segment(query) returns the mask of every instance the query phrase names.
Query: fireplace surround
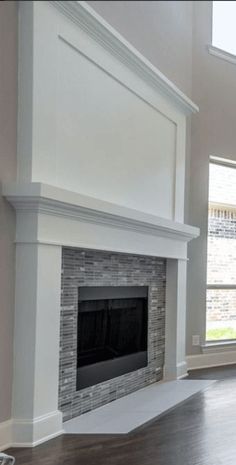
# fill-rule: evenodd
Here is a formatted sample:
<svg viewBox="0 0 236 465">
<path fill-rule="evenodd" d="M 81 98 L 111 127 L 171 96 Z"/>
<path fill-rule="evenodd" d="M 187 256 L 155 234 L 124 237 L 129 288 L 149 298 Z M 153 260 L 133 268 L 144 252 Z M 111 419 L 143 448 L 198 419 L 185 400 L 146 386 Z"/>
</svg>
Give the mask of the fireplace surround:
<svg viewBox="0 0 236 465">
<path fill-rule="evenodd" d="M 165 342 L 165 306 L 166 284 L 166 260 L 162 258 L 93 250 L 87 250 L 72 248 L 62 248 L 62 255 L 60 349 L 59 390 L 59 408 L 63 413 L 63 419 L 66 420 L 86 412 L 159 380 L 163 378 L 163 373 Z M 89 311 L 94 302 L 104 310 L 104 305 L 110 308 L 114 306 L 113 312 L 118 312 L 117 307 L 124 307 L 128 312 L 129 321 L 128 336 L 122 343 L 123 356 L 97 363 L 78 366 L 78 351 L 84 354 L 86 348 L 91 348 L 91 338 L 93 334 L 86 331 L 85 340 L 81 347 L 81 331 L 88 330 L 87 322 L 79 319 L 79 307 Z M 135 310 L 139 312 L 141 318 L 139 322 L 134 320 L 134 314 Z M 141 334 L 133 340 L 130 335 L 135 335 L 135 330 Z M 113 344 L 118 344 L 117 333 L 113 338 Z M 90 386 L 86 385 L 90 380 L 94 380 Z M 114 319 L 114 324 L 118 326 L 118 320 Z M 97 344 L 101 347 L 101 339 Z M 123 322 L 127 325 L 128 319 Z M 137 345 L 140 350 L 135 350 Z"/>
</svg>

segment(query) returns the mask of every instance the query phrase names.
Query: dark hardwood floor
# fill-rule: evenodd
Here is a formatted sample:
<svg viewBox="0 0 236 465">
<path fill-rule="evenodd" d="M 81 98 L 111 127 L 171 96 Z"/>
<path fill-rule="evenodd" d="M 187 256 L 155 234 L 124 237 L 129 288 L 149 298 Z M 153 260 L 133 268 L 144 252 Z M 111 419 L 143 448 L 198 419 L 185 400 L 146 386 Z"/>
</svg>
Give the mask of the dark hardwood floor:
<svg viewBox="0 0 236 465">
<path fill-rule="evenodd" d="M 190 373 L 190 379 L 218 379 L 210 387 L 186 401 L 162 417 L 143 428 L 131 434 L 122 436 L 90 436 L 64 435 L 31 449 L 8 449 L 8 453 L 16 456 L 16 465 L 121 465 L 236 465 L 236 365 L 222 369 L 200 370 Z"/>
</svg>

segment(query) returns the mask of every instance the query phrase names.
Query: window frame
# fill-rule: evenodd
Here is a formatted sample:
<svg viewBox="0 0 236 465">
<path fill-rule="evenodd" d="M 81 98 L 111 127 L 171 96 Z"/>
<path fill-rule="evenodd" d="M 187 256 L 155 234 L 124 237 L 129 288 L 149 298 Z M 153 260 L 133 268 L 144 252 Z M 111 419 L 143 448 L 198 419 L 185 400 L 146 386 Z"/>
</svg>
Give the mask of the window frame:
<svg viewBox="0 0 236 465">
<path fill-rule="evenodd" d="M 236 338 L 232 339 L 217 339 L 215 340 L 211 339 L 211 340 L 207 339 L 207 308 L 206 308 L 205 331 L 205 346 L 220 345 L 227 344 L 235 344 L 236 346 Z M 236 161 L 222 158 L 223 157 L 211 156 L 210 155 L 209 161 L 209 165 L 214 164 L 231 168 L 236 169 Z M 236 284 L 221 284 L 223 283 L 215 284 L 208 284 L 208 277 L 207 275 L 206 291 L 215 289 L 218 290 L 236 290 Z M 209 197 L 209 191 L 208 194 L 208 211 L 209 209 L 209 204 L 210 206 Z M 207 249 L 207 267 L 208 265 L 208 247 Z M 208 237 L 208 222 L 207 224 L 207 239 Z M 208 221 L 209 219 L 209 213 L 208 215 Z M 235 62 L 236 64 L 236 59 Z"/>
<path fill-rule="evenodd" d="M 211 42 L 207 47 L 209 54 L 215 57 L 219 58 L 232 64 L 236 65 L 236 53 L 234 54 L 225 50 L 225 49 L 217 47 L 218 46 L 213 45 L 213 0 L 211 3 Z"/>
</svg>

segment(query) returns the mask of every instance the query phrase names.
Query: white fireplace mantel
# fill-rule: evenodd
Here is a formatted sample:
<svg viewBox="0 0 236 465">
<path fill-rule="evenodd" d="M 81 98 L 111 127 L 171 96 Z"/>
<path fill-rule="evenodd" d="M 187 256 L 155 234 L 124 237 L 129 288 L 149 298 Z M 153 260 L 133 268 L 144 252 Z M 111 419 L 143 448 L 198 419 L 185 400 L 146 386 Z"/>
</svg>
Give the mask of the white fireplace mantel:
<svg viewBox="0 0 236 465">
<path fill-rule="evenodd" d="M 70 1 L 21 1 L 19 5 L 19 73 L 17 182 L 3 186 L 4 195 L 16 210 L 16 264 L 14 358 L 12 419 L 8 426 L 9 443 L 15 446 L 34 446 L 63 432 L 62 416 L 58 408 L 59 348 L 61 279 L 61 255 L 63 246 L 163 257 L 167 258 L 165 377 L 174 379 L 186 375 L 185 344 L 187 243 L 199 235 L 199 229 L 184 223 L 186 117 L 198 110 L 197 106 L 105 21 L 85 2 Z"/>
<path fill-rule="evenodd" d="M 28 184 L 8 184 L 3 188 L 4 194 L 17 211 L 17 228 L 16 243 L 38 243 L 65 246 L 76 246 L 106 250 L 115 250 L 121 252 L 153 255 L 168 258 L 177 258 L 187 259 L 186 246 L 187 242 L 198 236 L 200 232 L 198 228 L 118 205 L 41 183 L 32 183 Z M 30 228 L 29 224 L 37 215 L 36 228 Z M 115 242 L 118 233 L 118 243 Z M 108 236 L 111 242 L 109 246 Z M 90 233 L 94 230 L 94 234 Z"/>
<path fill-rule="evenodd" d="M 40 183 L 4 186 L 4 194 L 16 209 L 17 224 L 16 233 L 16 285 L 15 298 L 16 302 L 15 325 L 15 361 L 13 393 L 12 445 L 23 447 L 34 446 L 63 432 L 61 412 L 58 411 L 58 387 L 61 275 L 61 258 L 63 246 L 69 246 L 163 257 L 167 258 L 165 356 L 165 379 L 174 379 L 186 376 L 187 368 L 185 357 L 186 282 L 187 262 L 187 242 L 199 235 L 200 229 L 137 211 Z"/>
</svg>

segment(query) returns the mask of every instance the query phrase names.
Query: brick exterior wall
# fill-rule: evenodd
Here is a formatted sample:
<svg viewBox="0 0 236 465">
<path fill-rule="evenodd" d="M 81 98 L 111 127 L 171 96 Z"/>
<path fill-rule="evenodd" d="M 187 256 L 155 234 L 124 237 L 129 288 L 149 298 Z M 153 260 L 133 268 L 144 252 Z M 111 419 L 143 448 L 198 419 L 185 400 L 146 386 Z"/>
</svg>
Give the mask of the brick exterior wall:
<svg viewBox="0 0 236 465">
<path fill-rule="evenodd" d="M 166 278 L 166 260 L 161 258 L 69 248 L 63 248 L 62 255 L 61 303 L 60 354 L 59 381 L 59 408 L 63 414 L 63 419 L 66 420 L 91 410 L 162 379 L 163 374 L 165 339 L 165 300 Z M 79 286 L 110 286 L 148 286 L 148 363 L 146 367 L 76 392 L 77 337 L 77 322 Z"/>
<path fill-rule="evenodd" d="M 208 284 L 236 284 L 236 209 L 220 207 L 212 207 L 209 209 L 208 232 L 208 276 L 207 280 Z M 236 290 L 216 290 L 208 289 L 207 294 L 207 321 L 221 321 L 236 320 Z"/>
</svg>

